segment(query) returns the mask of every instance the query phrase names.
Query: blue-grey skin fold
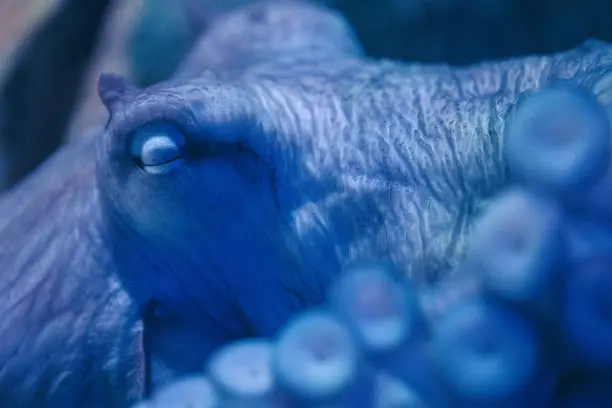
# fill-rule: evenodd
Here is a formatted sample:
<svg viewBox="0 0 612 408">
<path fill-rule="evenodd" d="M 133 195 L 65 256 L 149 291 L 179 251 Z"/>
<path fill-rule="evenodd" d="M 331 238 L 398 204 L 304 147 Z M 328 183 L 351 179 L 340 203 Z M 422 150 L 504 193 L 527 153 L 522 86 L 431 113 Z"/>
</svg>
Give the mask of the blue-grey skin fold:
<svg viewBox="0 0 612 408">
<path fill-rule="evenodd" d="M 436 281 L 460 259 L 472 220 L 492 196 L 508 182 L 501 152 L 504 121 L 520 94 L 564 78 L 591 88 L 606 105 L 610 102 L 611 47 L 591 42 L 567 53 L 482 64 L 464 69 L 365 59 L 348 26 L 337 14 L 302 3 L 269 1 L 241 9 L 213 24 L 174 79 L 142 91 L 111 75 L 100 79 L 100 93 L 111 114 L 105 133 L 62 151 L 0 202 L 0 400 L 15 402 L 15 406 L 124 406 L 175 377 L 199 369 L 207 354 L 220 343 L 243 336 L 272 336 L 292 313 L 322 301 L 329 283 L 345 265 L 359 259 L 391 259 L 417 284 Z M 186 139 L 185 157 L 152 174 L 137 166 L 129 152 L 131 136 L 145 127 L 160 122 L 177 125 Z M 141 317 L 152 303 L 158 312 Z"/>
<path fill-rule="evenodd" d="M 109 253 L 100 233 L 101 219 L 98 189 L 93 178 L 95 167 L 93 159 L 95 140 L 89 139 L 81 145 L 62 150 L 0 202 L 0 405 L 10 407 L 121 407 L 142 397 L 144 360 L 142 348 L 142 325 L 137 307 L 123 289 Z"/>
</svg>

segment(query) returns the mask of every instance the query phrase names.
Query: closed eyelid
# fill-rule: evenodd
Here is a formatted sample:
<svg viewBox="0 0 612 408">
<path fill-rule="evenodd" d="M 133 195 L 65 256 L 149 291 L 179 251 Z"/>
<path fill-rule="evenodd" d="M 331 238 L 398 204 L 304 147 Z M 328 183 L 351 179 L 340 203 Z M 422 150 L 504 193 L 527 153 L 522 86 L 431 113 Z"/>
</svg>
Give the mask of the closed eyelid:
<svg viewBox="0 0 612 408">
<path fill-rule="evenodd" d="M 185 153 L 185 136 L 181 130 L 172 124 L 164 123 L 159 124 L 152 124 L 138 130 L 131 138 L 129 148 L 129 152 L 132 157 L 141 168 L 147 168 L 165 165 L 177 160 L 183 157 Z"/>
</svg>

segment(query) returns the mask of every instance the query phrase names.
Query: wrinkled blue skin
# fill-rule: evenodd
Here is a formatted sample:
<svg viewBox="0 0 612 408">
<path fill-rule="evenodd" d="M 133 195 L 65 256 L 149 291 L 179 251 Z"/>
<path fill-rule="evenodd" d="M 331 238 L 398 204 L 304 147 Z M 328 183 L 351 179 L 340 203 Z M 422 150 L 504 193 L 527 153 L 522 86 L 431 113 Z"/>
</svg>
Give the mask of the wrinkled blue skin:
<svg viewBox="0 0 612 408">
<path fill-rule="evenodd" d="M 329 282 L 341 268 L 359 259 L 390 259 L 419 285 L 437 281 L 461 258 L 472 219 L 508 181 L 500 149 L 505 116 L 520 94 L 565 77 L 594 91 L 605 105 L 609 100 L 612 48 L 592 42 L 564 54 L 532 57 L 455 69 L 446 66 L 408 65 L 365 58 L 348 25 L 336 14 L 304 4 L 271 1 L 241 9 L 215 22 L 173 79 L 142 91 L 111 75 L 100 78 L 100 94 L 111 115 L 105 133 L 64 149 L 0 201 L 0 400 L 11 406 L 126 406 L 174 377 L 200 369 L 208 353 L 221 343 L 245 336 L 274 334 L 294 312 L 322 302 Z M 174 122 L 184 131 L 188 148 L 205 147 L 205 157 L 181 160 L 169 171 L 154 175 L 140 170 L 128 152 L 130 135 L 145 124 L 162 120 Z"/>
</svg>

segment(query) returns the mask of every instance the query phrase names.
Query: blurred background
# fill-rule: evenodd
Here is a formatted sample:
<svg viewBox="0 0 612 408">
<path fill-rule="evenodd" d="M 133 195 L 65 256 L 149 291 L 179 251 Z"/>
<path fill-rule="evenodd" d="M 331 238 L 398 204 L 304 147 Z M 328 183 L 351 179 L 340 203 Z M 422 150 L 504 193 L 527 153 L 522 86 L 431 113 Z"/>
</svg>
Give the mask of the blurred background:
<svg viewBox="0 0 612 408">
<path fill-rule="evenodd" d="M 0 191 L 13 185 L 36 166 L 64 141 L 80 137 L 93 126 L 105 123 L 106 113 L 96 97 L 96 77 L 103 71 L 125 74 L 140 86 L 146 86 L 169 77 L 211 19 L 219 13 L 253 0 L 0 0 Z M 612 41 L 612 2 L 603 0 L 319 0 L 343 13 L 352 24 L 366 50 L 371 56 L 422 62 L 446 62 L 458 65 L 533 53 L 547 53 L 567 49 L 589 38 Z"/>
</svg>

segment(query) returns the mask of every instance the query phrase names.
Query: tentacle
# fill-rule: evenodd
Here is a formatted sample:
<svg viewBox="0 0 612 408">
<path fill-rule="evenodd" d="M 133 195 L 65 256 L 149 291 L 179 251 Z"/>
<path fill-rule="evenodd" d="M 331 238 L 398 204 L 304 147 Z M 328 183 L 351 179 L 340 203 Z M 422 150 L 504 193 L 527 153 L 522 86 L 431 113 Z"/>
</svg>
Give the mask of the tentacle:
<svg viewBox="0 0 612 408">
<path fill-rule="evenodd" d="M 13 186 L 40 164 L 63 142 L 67 125 L 77 101 L 83 75 L 92 56 L 104 17 L 112 0 L 96 0 L 84 2 L 79 0 L 65 0 L 49 18 L 31 35 L 18 52 L 0 90 L 0 150 L 2 151 L 3 171 L 0 175 L 0 191 Z"/>
</svg>

